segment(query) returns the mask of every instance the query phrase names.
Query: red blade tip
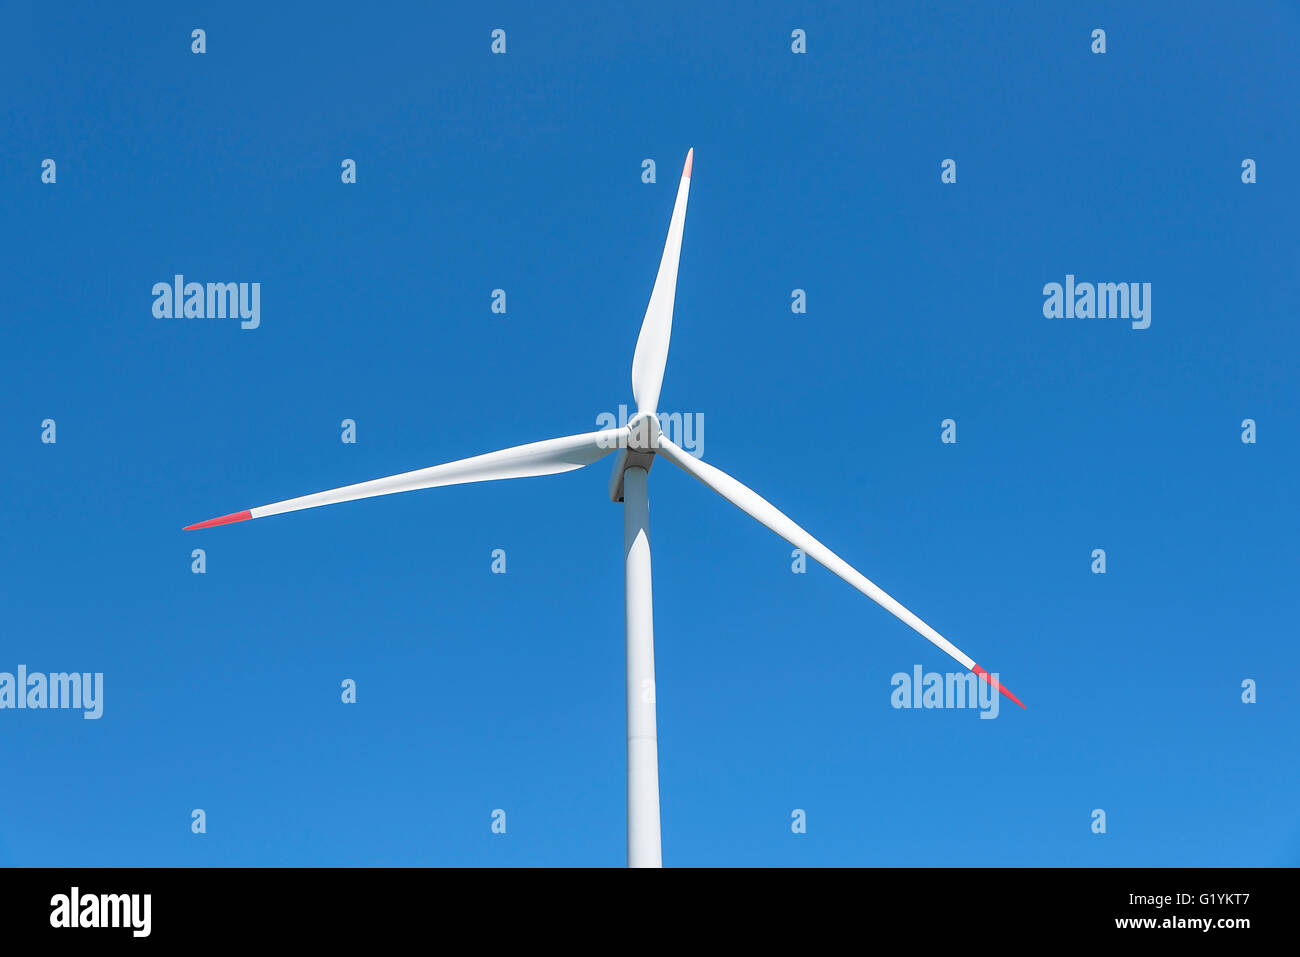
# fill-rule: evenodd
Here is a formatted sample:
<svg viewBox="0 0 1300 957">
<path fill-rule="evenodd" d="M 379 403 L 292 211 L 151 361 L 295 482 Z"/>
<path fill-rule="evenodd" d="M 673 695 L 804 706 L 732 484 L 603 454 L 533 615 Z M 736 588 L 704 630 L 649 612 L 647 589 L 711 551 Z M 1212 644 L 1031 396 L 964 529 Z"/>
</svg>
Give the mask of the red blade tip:
<svg viewBox="0 0 1300 957">
<path fill-rule="evenodd" d="M 182 530 L 196 530 L 248 520 L 252 518 L 250 510 L 246 510 L 240 512 L 234 513 L 187 526 Z"/>
<path fill-rule="evenodd" d="M 1023 702 L 984 669 L 977 664 L 973 666 L 973 672 L 982 678 L 993 687 L 1009 698 L 1025 710 L 1027 709 Z"/>
<path fill-rule="evenodd" d="M 683 168 L 682 177 L 685 178 L 690 178 L 691 176 L 693 160 L 693 148 L 688 150 L 688 154 Z"/>
</svg>

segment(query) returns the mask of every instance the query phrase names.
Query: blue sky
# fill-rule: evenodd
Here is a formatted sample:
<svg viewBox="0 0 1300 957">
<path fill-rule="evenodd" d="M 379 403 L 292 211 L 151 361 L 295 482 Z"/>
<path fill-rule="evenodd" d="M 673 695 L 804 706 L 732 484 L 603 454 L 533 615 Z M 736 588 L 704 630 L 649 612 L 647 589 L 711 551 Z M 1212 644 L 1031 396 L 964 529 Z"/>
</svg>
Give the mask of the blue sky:
<svg viewBox="0 0 1300 957">
<path fill-rule="evenodd" d="M 622 510 L 607 500 L 608 462 L 569 475 L 390 496 L 190 534 L 180 527 L 217 514 L 588 428 L 630 399 L 629 368 L 687 147 L 697 151 L 662 408 L 704 415 L 704 457 L 758 491 L 994 672 L 1029 705 L 980 721 L 977 711 L 892 709 L 893 673 L 950 670 L 947 657 L 821 567 L 791 574 L 790 546 L 664 462 L 650 473 L 664 860 L 667 865 L 1269 865 L 1300 863 L 1297 442 L 1297 11 L 1293 4 L 1031 5 L 991 14 L 965 5 L 656 4 L 631 10 L 369 4 L 323 12 L 255 4 L 152 4 L 140 15 L 84 4 L 6 6 L 0 37 L 3 286 L 0 670 L 104 672 L 104 714 L 0 710 L 0 863 L 15 865 L 618 865 L 625 859 Z M 261 282 L 261 324 L 153 317 L 151 286 L 178 273 L 194 280 Z M 1082 280 L 1152 283 L 1152 324 L 1043 318 L 1043 284 Z M 492 549 L 507 550 L 507 574 L 490 574 Z M 507 315 L 489 311 L 492 289 L 507 290 Z M 488 52 L 495 27 L 507 30 L 507 54 Z M 357 160 L 357 184 L 340 183 L 342 159 Z M 191 834 L 191 809 L 206 810 L 208 833 Z M 206 549 L 207 574 L 191 574 L 192 548 Z M 1092 29 L 1107 30 L 1107 53 L 1089 52 Z M 189 52 L 193 28 L 207 30 L 207 53 Z M 807 30 L 807 54 L 790 52 L 792 29 Z M 942 419 L 957 421 L 957 444 L 940 443 Z M 357 681 L 357 704 L 340 703 L 342 679 Z M 790 312 L 793 288 L 807 290 L 807 314 Z M 357 421 L 357 444 L 339 441 L 343 418 Z M 1107 574 L 1091 573 L 1092 549 L 1107 550 Z M 957 160 L 957 183 L 939 182 L 944 158 Z M 807 834 L 791 833 L 792 809 L 807 811 Z M 1240 182 L 1245 157 L 1257 160 L 1258 183 Z M 494 808 L 507 811 L 507 834 L 490 833 Z M 1242 419 L 1256 419 L 1258 442 L 1242 444 Z M 657 161 L 657 183 L 641 183 L 642 159 Z M 57 444 L 41 443 L 43 419 L 57 421 Z"/>
</svg>

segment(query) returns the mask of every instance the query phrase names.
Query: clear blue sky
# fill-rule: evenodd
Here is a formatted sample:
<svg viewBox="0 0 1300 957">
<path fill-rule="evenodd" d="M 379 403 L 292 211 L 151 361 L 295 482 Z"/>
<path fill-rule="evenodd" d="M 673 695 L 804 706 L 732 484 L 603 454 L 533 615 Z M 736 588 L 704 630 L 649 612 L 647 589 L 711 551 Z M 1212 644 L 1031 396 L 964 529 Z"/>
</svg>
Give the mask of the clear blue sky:
<svg viewBox="0 0 1300 957">
<path fill-rule="evenodd" d="M 821 567 L 792 575 L 789 546 L 664 462 L 651 473 L 664 862 L 669 865 L 1243 865 L 1300 863 L 1297 443 L 1297 12 L 1294 4 L 1022 5 L 996 14 L 964 5 L 681 4 L 583 10 L 375 3 L 286 13 L 273 4 L 13 5 L 0 22 L 3 349 L 0 353 L 0 670 L 104 672 L 104 715 L 0 710 L 0 863 L 24 865 L 618 865 L 625 859 L 622 511 L 607 500 L 608 462 L 560 477 L 420 491 L 189 534 L 181 526 L 240 508 L 585 429 L 630 399 L 629 368 L 687 147 L 697 150 L 662 409 L 704 413 L 704 456 L 767 497 L 1003 679 L 1028 705 L 982 721 L 974 711 L 891 709 L 891 674 L 949 668 L 948 658 Z M 151 286 L 178 273 L 199 281 L 260 281 L 262 324 L 153 318 Z M 1152 283 L 1152 324 L 1043 318 L 1043 285 L 1065 278 Z M 507 549 L 507 575 L 490 574 L 491 549 Z M 807 289 L 808 314 L 791 314 L 791 289 Z M 957 420 L 957 445 L 939 442 L 941 419 Z M 507 30 L 507 55 L 488 52 L 494 27 Z M 208 834 L 190 834 L 191 809 L 207 811 Z M 791 834 L 791 809 L 807 810 L 808 834 Z M 358 704 L 339 702 L 342 679 L 357 680 Z M 343 158 L 357 160 L 358 184 L 339 182 Z M 807 30 L 808 54 L 790 53 L 792 29 Z M 1107 575 L 1090 573 L 1092 549 L 1107 550 Z M 507 810 L 507 835 L 490 833 L 492 809 Z M 939 183 L 944 158 L 958 161 L 958 183 Z M 207 30 L 207 54 L 189 52 L 194 27 Z M 207 574 L 190 573 L 194 547 L 207 549 Z M 1258 184 L 1240 182 L 1244 157 L 1257 160 Z M 358 443 L 339 441 L 343 418 L 357 420 Z M 1243 679 L 1258 681 L 1258 704 L 1240 702 Z M 496 287 L 508 291 L 505 317 L 488 309 Z M 1245 417 L 1258 421 L 1258 444 L 1240 442 Z M 57 420 L 57 445 L 39 441 L 44 418 Z M 1107 811 L 1107 835 L 1090 832 L 1092 809 Z M 1095 27 L 1107 30 L 1107 54 L 1088 50 Z M 658 183 L 641 183 L 642 159 L 657 160 Z M 57 183 L 39 182 L 45 157 L 57 160 Z"/>
</svg>

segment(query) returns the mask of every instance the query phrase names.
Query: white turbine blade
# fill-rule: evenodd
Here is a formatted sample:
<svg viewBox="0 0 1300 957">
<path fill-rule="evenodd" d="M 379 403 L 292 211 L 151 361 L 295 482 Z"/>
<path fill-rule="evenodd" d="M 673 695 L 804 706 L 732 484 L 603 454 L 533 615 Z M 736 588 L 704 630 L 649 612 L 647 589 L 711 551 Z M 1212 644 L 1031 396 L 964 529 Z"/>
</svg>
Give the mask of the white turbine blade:
<svg viewBox="0 0 1300 957">
<path fill-rule="evenodd" d="M 693 152 L 691 148 L 686 158 L 661 262 L 635 350 L 632 371 L 632 387 L 638 410 L 643 413 L 656 411 L 669 347 L 678 268 L 692 168 Z"/>
<path fill-rule="evenodd" d="M 860 573 L 774 506 L 745 485 L 713 466 L 692 456 L 662 435 L 658 438 L 659 452 L 673 463 L 783 538 L 867 596 L 1023 708 L 1022 702 L 972 659 L 905 607 Z"/>
<path fill-rule="evenodd" d="M 185 530 L 199 529 L 347 501 L 401 492 L 451 485 L 553 474 L 577 469 L 597 461 L 617 448 L 628 431 L 623 427 L 546 440 L 431 467 L 390 476 L 287 500 L 212 519 L 189 526 Z"/>
</svg>

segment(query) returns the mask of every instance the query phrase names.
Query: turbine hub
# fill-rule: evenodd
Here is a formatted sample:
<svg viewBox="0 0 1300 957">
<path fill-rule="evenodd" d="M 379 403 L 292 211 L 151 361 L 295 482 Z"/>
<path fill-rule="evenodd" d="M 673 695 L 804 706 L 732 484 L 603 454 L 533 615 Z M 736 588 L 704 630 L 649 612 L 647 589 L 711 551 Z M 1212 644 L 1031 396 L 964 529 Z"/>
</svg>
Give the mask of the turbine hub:
<svg viewBox="0 0 1300 957">
<path fill-rule="evenodd" d="M 638 413 L 628 423 L 629 432 L 627 441 L 629 449 L 634 452 L 640 452 L 653 455 L 658 448 L 661 431 L 656 415 L 652 413 Z"/>
</svg>

